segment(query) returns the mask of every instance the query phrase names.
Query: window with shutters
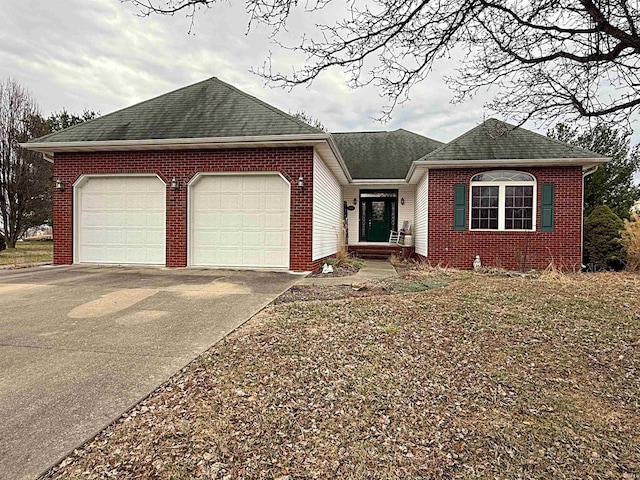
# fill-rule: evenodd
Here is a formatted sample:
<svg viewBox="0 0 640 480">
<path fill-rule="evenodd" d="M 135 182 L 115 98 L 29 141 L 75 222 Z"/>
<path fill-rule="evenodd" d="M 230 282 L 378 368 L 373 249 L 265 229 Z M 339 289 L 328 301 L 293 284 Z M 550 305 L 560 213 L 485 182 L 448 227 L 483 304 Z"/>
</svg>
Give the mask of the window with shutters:
<svg viewBox="0 0 640 480">
<path fill-rule="evenodd" d="M 472 177 L 470 184 L 470 230 L 520 230 L 528 231 L 535 230 L 536 192 L 536 182 L 534 177 L 528 173 L 513 171 L 492 171 L 480 173 Z"/>
</svg>

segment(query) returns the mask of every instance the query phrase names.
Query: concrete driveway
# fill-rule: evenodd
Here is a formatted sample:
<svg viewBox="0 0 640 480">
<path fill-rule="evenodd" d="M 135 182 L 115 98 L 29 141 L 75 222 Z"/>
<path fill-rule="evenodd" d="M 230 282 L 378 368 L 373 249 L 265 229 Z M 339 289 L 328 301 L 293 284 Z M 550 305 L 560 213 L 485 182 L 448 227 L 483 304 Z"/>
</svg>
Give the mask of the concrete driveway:
<svg viewBox="0 0 640 480">
<path fill-rule="evenodd" d="M 15 271 L 0 270 L 0 479 L 35 478 L 72 449 L 94 435 L 195 357 L 225 336 L 298 280 L 297 276 L 285 273 L 237 271 L 87 266 L 41 267 Z"/>
</svg>

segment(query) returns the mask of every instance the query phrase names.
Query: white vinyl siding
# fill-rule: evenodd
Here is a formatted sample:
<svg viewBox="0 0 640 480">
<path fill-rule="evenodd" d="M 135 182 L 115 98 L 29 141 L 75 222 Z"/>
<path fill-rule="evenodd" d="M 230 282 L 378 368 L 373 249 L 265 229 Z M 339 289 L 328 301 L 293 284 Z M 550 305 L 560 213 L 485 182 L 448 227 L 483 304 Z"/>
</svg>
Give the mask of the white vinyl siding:
<svg viewBox="0 0 640 480">
<path fill-rule="evenodd" d="M 343 202 L 341 192 L 341 185 L 321 159 L 314 154 L 313 186 L 313 232 L 312 259 L 317 260 L 337 253 L 342 232 L 343 212 Z"/>
<path fill-rule="evenodd" d="M 343 187 L 343 196 L 347 206 L 354 206 L 355 209 L 347 212 L 348 236 L 348 244 L 353 245 L 358 244 L 359 238 L 359 190 L 358 186 L 348 185 Z M 354 197 L 356 200 L 355 206 L 353 202 Z"/>
<path fill-rule="evenodd" d="M 166 219 L 166 185 L 156 176 L 114 176 L 90 176 L 80 179 L 75 188 L 76 229 L 75 233 L 76 253 L 76 262 L 83 263 L 131 264 L 165 265 Z"/>
<path fill-rule="evenodd" d="M 415 190 L 413 185 L 399 184 L 371 184 L 369 185 L 349 185 L 343 187 L 343 196 L 348 206 L 355 206 L 355 210 L 349 211 L 347 215 L 349 234 L 349 245 L 355 245 L 359 244 L 359 228 L 360 216 L 359 207 L 360 207 L 359 194 L 360 190 L 398 190 L 398 229 L 402 228 L 405 221 L 408 221 L 412 232 L 414 229 Z M 356 198 L 356 205 L 352 202 Z M 404 205 L 400 202 L 404 198 Z"/>
<path fill-rule="evenodd" d="M 408 221 L 411 231 L 414 230 L 415 200 L 415 189 L 413 185 L 403 185 L 398 188 L 398 229 L 402 229 L 405 221 Z M 403 206 L 401 203 L 403 197 L 405 202 Z"/>
<path fill-rule="evenodd" d="M 426 257 L 428 254 L 428 171 L 416 186 L 416 198 L 415 219 L 414 238 L 415 252 Z"/>
<path fill-rule="evenodd" d="M 204 174 L 194 180 L 189 187 L 190 237 L 190 265 L 201 266 L 263 268 L 289 268 L 290 186 L 279 174 Z"/>
</svg>

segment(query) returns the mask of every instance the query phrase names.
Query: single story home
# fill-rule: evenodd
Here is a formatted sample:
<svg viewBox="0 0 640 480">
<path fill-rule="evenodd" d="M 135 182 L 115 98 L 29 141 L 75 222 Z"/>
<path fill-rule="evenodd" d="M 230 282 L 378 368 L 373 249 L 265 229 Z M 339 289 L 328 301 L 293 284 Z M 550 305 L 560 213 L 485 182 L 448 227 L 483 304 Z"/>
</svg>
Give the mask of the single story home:
<svg viewBox="0 0 640 480">
<path fill-rule="evenodd" d="M 388 246 L 391 233 L 403 229 L 410 231 L 415 255 L 432 263 L 469 269 L 478 254 L 484 264 L 513 268 L 544 268 L 552 261 L 567 268 L 581 265 L 582 247 L 583 178 L 608 158 L 490 118 L 447 144 L 408 131 L 324 133 L 214 77 L 21 145 L 41 153 L 54 164 L 54 264 L 90 263 L 283 269 L 297 271 L 314 270 L 337 251 L 345 236 L 351 249 Z"/>
</svg>

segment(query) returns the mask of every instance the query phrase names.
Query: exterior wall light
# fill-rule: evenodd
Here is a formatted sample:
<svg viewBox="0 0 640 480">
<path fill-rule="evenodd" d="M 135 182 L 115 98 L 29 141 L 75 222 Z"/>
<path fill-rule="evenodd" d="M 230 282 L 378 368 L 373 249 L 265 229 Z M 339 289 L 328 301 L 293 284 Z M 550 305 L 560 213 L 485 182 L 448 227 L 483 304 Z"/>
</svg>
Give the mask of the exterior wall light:
<svg viewBox="0 0 640 480">
<path fill-rule="evenodd" d="M 300 176 L 298 180 L 298 187 L 300 188 L 304 188 L 304 177 L 302 176 Z"/>
<path fill-rule="evenodd" d="M 353 201 L 353 205 L 357 205 L 357 198 L 354 198 Z"/>
<path fill-rule="evenodd" d="M 170 184 L 170 188 L 173 190 L 175 190 L 179 189 L 179 184 L 176 178 L 174 177 L 173 177 Z"/>
<path fill-rule="evenodd" d="M 65 188 L 64 182 L 60 179 L 56 179 L 54 182 L 54 188 L 60 191 L 63 191 Z"/>
<path fill-rule="evenodd" d="M 401 198 L 401 203 L 400 201 L 401 205 L 403 205 L 405 204 L 405 202 L 404 198 Z"/>
</svg>

